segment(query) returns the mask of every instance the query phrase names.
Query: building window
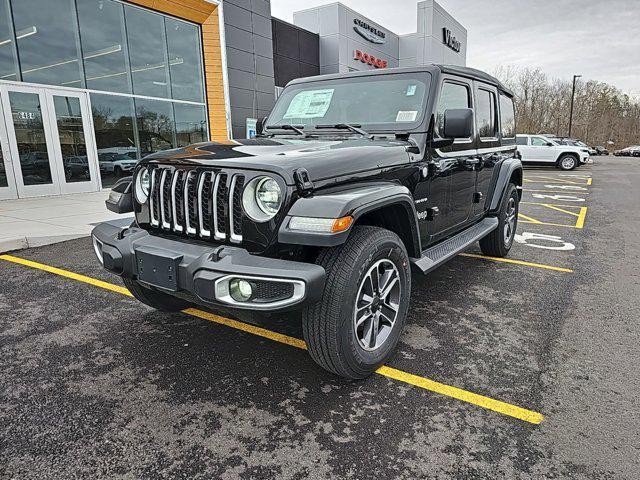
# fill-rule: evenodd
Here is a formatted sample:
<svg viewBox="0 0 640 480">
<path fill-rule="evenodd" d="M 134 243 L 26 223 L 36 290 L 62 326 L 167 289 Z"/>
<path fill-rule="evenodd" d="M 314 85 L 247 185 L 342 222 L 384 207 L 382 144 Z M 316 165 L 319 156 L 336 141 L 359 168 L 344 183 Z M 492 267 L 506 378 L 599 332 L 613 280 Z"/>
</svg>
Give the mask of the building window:
<svg viewBox="0 0 640 480">
<path fill-rule="evenodd" d="M 10 21 L 8 0 L 0 0 L 0 80 L 6 80 L 13 81 L 17 80 L 17 64 L 15 56 L 13 37 L 10 26 Z"/>
<path fill-rule="evenodd" d="M 195 143 L 203 142 L 207 140 L 207 129 L 206 110 L 204 106 L 174 103 L 177 147 L 183 147 Z"/>
<path fill-rule="evenodd" d="M 168 72 L 166 43 L 163 17 L 139 8 L 126 6 L 125 9 L 126 25 L 128 36 L 128 43 L 134 94 L 155 97 L 168 97 Z"/>
<path fill-rule="evenodd" d="M 141 156 L 144 157 L 150 154 L 158 151 L 170 149 L 175 147 L 175 128 L 172 104 L 170 102 L 155 100 L 135 99 L 136 111 L 136 120 L 140 145 Z"/>
<path fill-rule="evenodd" d="M 73 0 L 49 0 L 45 3 L 40 0 L 11 0 L 22 78 L 26 82 L 77 87 L 83 87 L 76 34 L 75 13 L 75 5 Z"/>
<path fill-rule="evenodd" d="M 123 6 L 116 2 L 101 0 L 83 0 L 77 2 L 78 15 L 80 30 L 81 43 L 83 51 L 86 86 L 90 89 L 124 93 L 131 93 L 131 86 L 125 54 L 126 50 L 126 43 L 124 29 Z"/>
<path fill-rule="evenodd" d="M 197 102 L 203 102 L 203 75 L 202 56 L 200 48 L 200 32 L 198 27 L 181 21 L 167 18 L 165 21 L 172 95 L 173 99 Z"/>
<path fill-rule="evenodd" d="M 133 119 L 133 99 L 122 96 L 91 94 L 91 102 L 99 164 L 103 187 L 108 187 L 114 184 L 118 179 L 117 163 L 129 160 L 136 160 L 138 156 L 138 150 L 135 139 L 136 135 Z"/>
</svg>

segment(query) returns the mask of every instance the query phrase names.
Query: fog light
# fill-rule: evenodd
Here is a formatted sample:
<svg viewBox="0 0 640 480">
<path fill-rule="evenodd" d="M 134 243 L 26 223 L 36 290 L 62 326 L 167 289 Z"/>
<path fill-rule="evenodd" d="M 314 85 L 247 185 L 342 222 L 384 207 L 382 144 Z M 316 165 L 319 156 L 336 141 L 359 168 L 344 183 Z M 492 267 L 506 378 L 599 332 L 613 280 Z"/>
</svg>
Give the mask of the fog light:
<svg viewBox="0 0 640 480">
<path fill-rule="evenodd" d="M 241 302 L 246 302 L 251 299 L 253 293 L 253 289 L 251 283 L 245 280 L 241 279 L 232 279 L 229 284 L 229 293 L 232 298 L 236 301 Z"/>
<path fill-rule="evenodd" d="M 98 259 L 103 266 L 105 264 L 104 263 L 102 251 L 102 242 L 101 242 L 94 236 L 92 236 L 92 239 L 94 251 Z"/>
</svg>

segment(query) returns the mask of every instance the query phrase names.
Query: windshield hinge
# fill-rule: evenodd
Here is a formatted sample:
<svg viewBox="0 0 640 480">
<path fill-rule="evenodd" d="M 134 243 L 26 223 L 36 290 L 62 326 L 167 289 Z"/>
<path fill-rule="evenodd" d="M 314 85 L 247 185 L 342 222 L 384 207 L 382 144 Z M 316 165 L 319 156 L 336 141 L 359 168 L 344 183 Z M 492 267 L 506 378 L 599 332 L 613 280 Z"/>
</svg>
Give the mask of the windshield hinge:
<svg viewBox="0 0 640 480">
<path fill-rule="evenodd" d="M 313 192 L 314 188 L 314 184 L 310 179 L 308 171 L 304 168 L 297 168 L 293 173 L 294 180 L 298 191 L 301 197 L 307 197 Z"/>
</svg>

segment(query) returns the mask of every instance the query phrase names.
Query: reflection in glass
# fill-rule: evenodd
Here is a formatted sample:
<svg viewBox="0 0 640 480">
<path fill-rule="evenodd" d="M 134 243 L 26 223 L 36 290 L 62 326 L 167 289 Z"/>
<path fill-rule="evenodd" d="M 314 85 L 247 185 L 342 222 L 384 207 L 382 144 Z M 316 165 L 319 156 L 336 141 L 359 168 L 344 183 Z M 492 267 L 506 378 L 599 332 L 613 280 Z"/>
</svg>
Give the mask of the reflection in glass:
<svg viewBox="0 0 640 480">
<path fill-rule="evenodd" d="M 80 72 L 79 56 L 76 41 L 73 7 L 75 9 L 73 0 L 47 0 L 46 5 L 40 0 L 11 0 L 12 7 L 23 81 L 28 82 L 71 86 L 76 87 L 82 87 Z"/>
<path fill-rule="evenodd" d="M 9 186 L 8 185 L 8 181 L 4 162 L 3 150 L 1 149 L 5 146 L 4 145 L 0 145 L 0 188 Z M 0 114 L 2 113 L 0 109 Z"/>
<path fill-rule="evenodd" d="M 203 102 L 202 73 L 202 56 L 200 50 L 201 37 L 199 27 L 180 21 L 166 18 L 165 22 L 166 26 L 172 93 L 172 98 L 198 102 Z"/>
<path fill-rule="evenodd" d="M 9 97 L 13 122 L 17 144 L 23 181 L 25 185 L 52 184 L 52 178 L 43 122 L 39 95 L 31 93 L 9 92 Z"/>
<path fill-rule="evenodd" d="M 157 97 L 168 97 L 168 90 L 166 48 L 164 36 L 164 21 L 162 17 L 138 8 L 126 6 L 125 11 L 129 51 L 133 82 L 134 94 Z"/>
<path fill-rule="evenodd" d="M 135 99 L 136 115 L 140 145 L 142 157 L 158 151 L 174 148 L 174 124 L 172 104 L 170 102 L 149 100 Z"/>
<path fill-rule="evenodd" d="M 54 96 L 54 105 L 61 149 L 63 166 L 64 166 L 65 178 L 68 183 L 90 181 L 90 173 L 86 146 L 84 134 L 83 122 L 79 98 L 71 97 Z"/>
<path fill-rule="evenodd" d="M 92 113 L 96 139 L 99 165 L 103 187 L 109 187 L 117 181 L 118 177 L 131 170 L 128 169 L 137 163 L 138 151 L 135 140 L 133 117 L 133 100 L 127 97 L 95 94 L 91 94 Z"/>
<path fill-rule="evenodd" d="M 98 90 L 126 93 L 130 93 L 130 85 L 125 58 L 125 41 L 122 4 L 106 0 L 83 0 L 77 2 L 78 14 L 87 88 Z"/>
<path fill-rule="evenodd" d="M 186 146 L 194 143 L 203 142 L 208 140 L 207 132 L 206 111 L 204 106 L 181 104 L 174 104 L 176 128 L 177 147 L 181 147 Z"/>
<path fill-rule="evenodd" d="M 0 80 L 9 80 L 13 81 L 17 80 L 16 72 L 17 72 L 14 50 L 14 41 L 10 27 L 10 23 L 8 5 L 8 0 L 0 0 Z"/>
</svg>

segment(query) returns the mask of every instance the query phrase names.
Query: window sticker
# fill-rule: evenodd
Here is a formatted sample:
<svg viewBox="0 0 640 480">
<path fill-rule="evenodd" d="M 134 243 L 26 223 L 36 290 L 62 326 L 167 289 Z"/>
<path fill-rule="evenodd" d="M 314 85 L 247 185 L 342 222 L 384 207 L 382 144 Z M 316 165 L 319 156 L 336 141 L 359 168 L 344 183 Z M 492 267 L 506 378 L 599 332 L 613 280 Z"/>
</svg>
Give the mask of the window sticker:
<svg viewBox="0 0 640 480">
<path fill-rule="evenodd" d="M 326 114 L 330 105 L 334 91 L 334 89 L 323 89 L 319 90 L 312 90 L 299 92 L 292 100 L 283 118 L 285 119 L 294 118 L 300 118 L 302 119 L 324 117 Z"/>
<path fill-rule="evenodd" d="M 418 111 L 398 111 L 397 116 L 395 121 L 398 122 L 412 122 L 416 120 Z"/>
<path fill-rule="evenodd" d="M 410 85 L 407 87 L 406 96 L 414 96 L 416 92 L 417 89 L 417 85 Z"/>
</svg>

